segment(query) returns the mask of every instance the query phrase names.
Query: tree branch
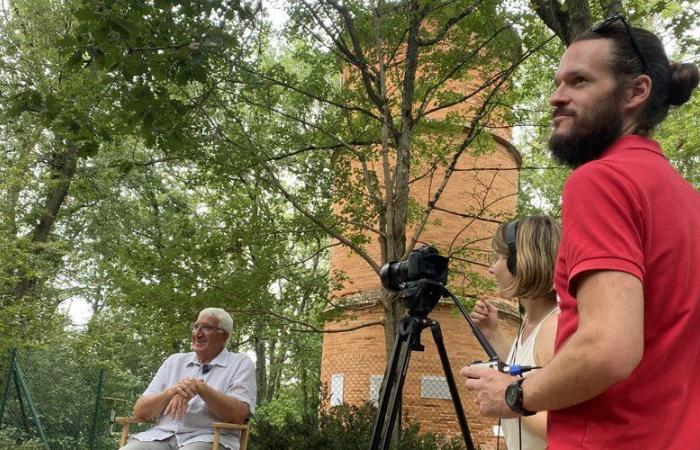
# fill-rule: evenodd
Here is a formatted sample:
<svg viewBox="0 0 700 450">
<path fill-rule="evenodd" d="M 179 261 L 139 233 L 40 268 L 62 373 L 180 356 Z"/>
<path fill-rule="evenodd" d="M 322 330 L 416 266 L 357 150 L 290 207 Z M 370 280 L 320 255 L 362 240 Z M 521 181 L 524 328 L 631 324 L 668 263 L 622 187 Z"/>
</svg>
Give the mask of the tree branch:
<svg viewBox="0 0 700 450">
<path fill-rule="evenodd" d="M 437 32 L 435 36 L 431 38 L 423 40 L 419 38 L 419 46 L 431 46 L 436 44 L 440 42 L 445 37 L 452 27 L 462 20 L 467 17 L 474 12 L 482 0 L 476 0 L 473 4 L 466 8 L 459 14 L 450 18 L 441 29 Z"/>
<path fill-rule="evenodd" d="M 536 13 L 548 28 L 554 32 L 564 45 L 569 45 L 571 38 L 569 31 L 569 24 L 570 20 L 568 10 L 557 0 L 531 0 L 531 3 Z"/>
</svg>

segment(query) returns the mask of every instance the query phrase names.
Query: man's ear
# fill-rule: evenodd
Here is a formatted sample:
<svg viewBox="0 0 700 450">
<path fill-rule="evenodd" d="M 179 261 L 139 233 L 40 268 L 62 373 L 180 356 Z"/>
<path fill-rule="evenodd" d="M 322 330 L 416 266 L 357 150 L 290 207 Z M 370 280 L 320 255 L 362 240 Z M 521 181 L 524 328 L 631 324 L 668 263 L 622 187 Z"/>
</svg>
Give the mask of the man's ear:
<svg viewBox="0 0 700 450">
<path fill-rule="evenodd" d="M 627 111 L 632 112 L 640 111 L 646 101 L 647 101 L 651 94 L 652 82 L 651 78 L 647 75 L 643 74 L 638 76 L 633 80 L 629 84 L 625 89 L 624 104 L 623 106 Z"/>
</svg>

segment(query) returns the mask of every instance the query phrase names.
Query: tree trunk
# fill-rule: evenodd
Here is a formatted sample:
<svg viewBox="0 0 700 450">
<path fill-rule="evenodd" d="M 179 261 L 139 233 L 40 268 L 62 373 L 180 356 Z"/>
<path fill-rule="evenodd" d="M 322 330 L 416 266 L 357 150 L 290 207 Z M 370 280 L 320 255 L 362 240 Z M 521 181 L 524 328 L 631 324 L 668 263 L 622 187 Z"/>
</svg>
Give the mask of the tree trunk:
<svg viewBox="0 0 700 450">
<path fill-rule="evenodd" d="M 569 11 L 569 15 L 568 17 L 569 21 L 568 28 L 570 32 L 570 38 L 572 39 L 590 28 L 592 24 L 591 20 L 590 7 L 588 0 L 568 0 L 567 3 Z"/>
<path fill-rule="evenodd" d="M 76 171 L 79 151 L 77 145 L 69 143 L 64 153 L 54 155 L 51 165 L 52 169 L 50 189 L 46 197 L 40 218 L 32 233 L 32 243 L 38 244 L 47 242 L 49 236 L 52 230 L 61 207 L 64 202 Z M 28 291 L 32 290 L 38 281 L 34 276 L 29 275 L 23 271 L 20 275 L 20 280 L 12 290 L 13 297 L 18 300 L 24 297 Z"/>
<path fill-rule="evenodd" d="M 604 17 L 609 17 L 616 14 L 622 14 L 624 10 L 621 0 L 599 0 L 599 3 L 603 11 Z"/>
<path fill-rule="evenodd" d="M 261 324 L 258 322 L 254 325 L 255 333 L 252 340 L 256 357 L 256 380 L 258 388 L 258 395 L 260 403 L 266 397 L 267 393 L 267 365 L 268 363 L 267 358 L 266 345 L 265 341 L 260 338 L 262 329 Z"/>
<path fill-rule="evenodd" d="M 578 34 L 589 29 L 592 23 L 590 10 L 590 6 L 588 0 L 566 0 L 565 5 L 558 1 L 548 0 L 533 0 L 531 3 L 533 8 L 545 25 L 556 34 L 564 45 L 568 46 Z M 606 16 L 622 11 L 622 5 L 620 0 L 599 0 L 601 6 Z"/>
<path fill-rule="evenodd" d="M 407 39 L 405 64 L 401 90 L 401 127 L 399 137 L 399 141 L 396 146 L 396 164 L 393 182 L 393 197 L 386 199 L 393 205 L 389 210 L 391 215 L 384 221 L 391 224 L 391 228 L 387 232 L 387 255 L 390 260 L 400 260 L 404 258 L 407 251 L 406 246 L 406 233 L 410 180 L 412 140 L 414 129 L 413 111 L 415 92 L 415 84 L 419 53 L 419 34 L 421 22 L 419 14 L 419 2 L 414 0 L 410 6 L 411 23 L 409 27 Z M 388 361 L 398 327 L 399 322 L 405 313 L 405 309 L 395 294 L 391 294 L 384 298 L 385 320 L 385 333 L 386 353 Z"/>
</svg>

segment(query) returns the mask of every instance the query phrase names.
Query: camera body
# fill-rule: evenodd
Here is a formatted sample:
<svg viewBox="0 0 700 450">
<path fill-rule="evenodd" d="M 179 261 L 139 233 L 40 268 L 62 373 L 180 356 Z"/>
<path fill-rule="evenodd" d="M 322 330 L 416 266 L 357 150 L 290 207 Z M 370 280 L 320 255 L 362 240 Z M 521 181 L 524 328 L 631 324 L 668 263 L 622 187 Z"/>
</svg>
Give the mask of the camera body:
<svg viewBox="0 0 700 450">
<path fill-rule="evenodd" d="M 409 315 L 424 317 L 433 309 L 444 292 L 444 287 L 447 282 L 449 258 L 440 256 L 436 248 L 429 246 L 423 246 L 411 252 L 405 262 L 390 262 L 381 267 L 380 278 L 383 286 L 387 289 L 394 291 L 399 291 L 403 304 L 409 311 Z"/>
<path fill-rule="evenodd" d="M 433 246 L 424 246 L 414 250 L 410 253 L 407 260 L 402 262 L 390 262 L 381 267 L 380 274 L 380 278 L 383 286 L 389 290 L 398 291 L 402 289 L 402 284 L 408 282 L 415 281 L 425 278 L 439 283 L 445 285 L 447 281 L 447 276 L 448 258 L 439 255 L 439 252 Z"/>
</svg>

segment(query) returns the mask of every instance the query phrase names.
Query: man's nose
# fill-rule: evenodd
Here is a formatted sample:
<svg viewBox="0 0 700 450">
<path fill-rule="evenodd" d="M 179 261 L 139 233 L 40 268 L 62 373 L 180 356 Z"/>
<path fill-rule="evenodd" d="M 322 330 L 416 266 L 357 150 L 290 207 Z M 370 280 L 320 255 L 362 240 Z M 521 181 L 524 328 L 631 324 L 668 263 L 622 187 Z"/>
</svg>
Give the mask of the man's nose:
<svg viewBox="0 0 700 450">
<path fill-rule="evenodd" d="M 555 107 L 563 105 L 568 103 L 569 99 L 564 87 L 563 84 L 561 84 L 555 88 L 550 97 L 550 104 Z"/>
</svg>

